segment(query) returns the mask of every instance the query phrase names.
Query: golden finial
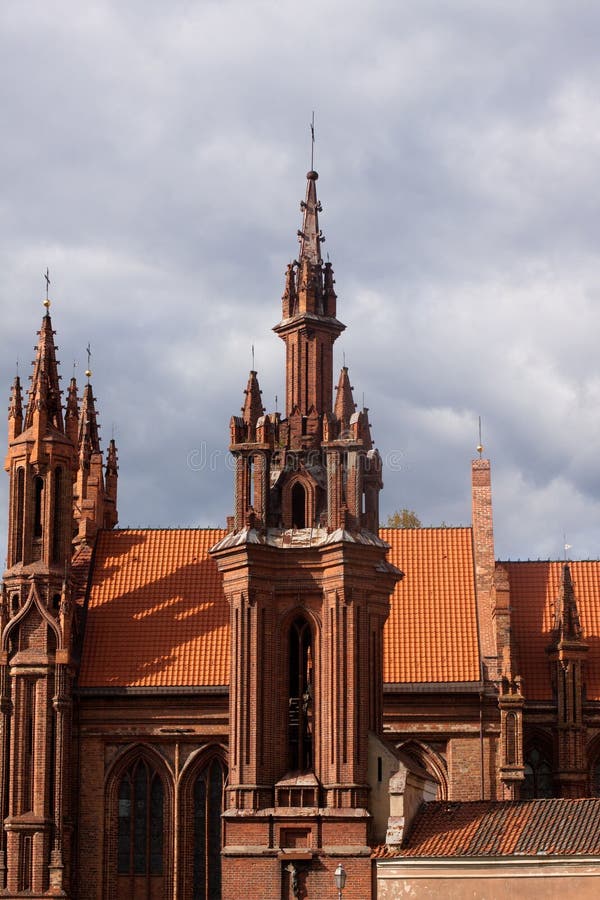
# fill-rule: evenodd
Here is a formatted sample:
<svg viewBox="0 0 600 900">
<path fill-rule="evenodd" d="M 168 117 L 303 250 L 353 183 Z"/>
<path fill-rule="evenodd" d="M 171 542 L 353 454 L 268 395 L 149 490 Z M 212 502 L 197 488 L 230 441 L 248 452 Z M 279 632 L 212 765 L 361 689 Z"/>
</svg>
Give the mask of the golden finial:
<svg viewBox="0 0 600 900">
<path fill-rule="evenodd" d="M 481 460 L 484 448 L 482 444 L 482 436 L 481 415 L 478 418 L 479 442 L 476 449 Z"/>
<path fill-rule="evenodd" d="M 51 305 L 51 300 L 50 302 L 49 298 L 45 298 L 43 302 L 43 306 L 47 309 L 49 309 Z"/>
</svg>

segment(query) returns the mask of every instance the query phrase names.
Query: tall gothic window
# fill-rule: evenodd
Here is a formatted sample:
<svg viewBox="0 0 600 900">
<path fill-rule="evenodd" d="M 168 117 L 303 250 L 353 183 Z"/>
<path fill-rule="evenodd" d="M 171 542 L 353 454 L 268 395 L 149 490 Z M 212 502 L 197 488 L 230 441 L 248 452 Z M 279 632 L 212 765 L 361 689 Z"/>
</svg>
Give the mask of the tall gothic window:
<svg viewBox="0 0 600 900">
<path fill-rule="evenodd" d="M 41 538 L 42 536 L 43 525 L 42 520 L 42 502 L 44 485 L 44 481 L 41 476 L 37 476 L 34 480 L 34 538 Z"/>
<path fill-rule="evenodd" d="M 222 762 L 215 756 L 195 779 L 193 790 L 193 832 L 194 840 L 193 863 L 193 900 L 210 900 L 221 896 L 221 853 L 222 841 L 221 816 L 223 805 L 223 795 L 224 775 Z"/>
<path fill-rule="evenodd" d="M 62 538 L 61 530 L 62 522 L 62 469 L 57 466 L 54 475 L 53 519 L 52 542 L 52 558 L 53 562 L 60 562 Z"/>
<path fill-rule="evenodd" d="M 117 870 L 119 885 L 119 898 L 134 898 L 142 895 L 141 891 L 151 897 L 155 896 L 155 887 L 162 884 L 162 876 L 164 868 L 164 789 L 162 779 L 144 758 L 137 758 L 122 775 L 118 790 L 118 819 Z"/>
<path fill-rule="evenodd" d="M 552 767 L 549 761 L 543 756 L 541 751 L 535 745 L 525 754 L 525 778 L 521 790 L 521 799 L 546 798 L 552 798 L 554 795 L 554 788 Z"/>
<path fill-rule="evenodd" d="M 24 511 L 25 505 L 24 501 L 25 493 L 25 473 L 23 468 L 19 468 L 17 474 L 17 492 L 15 541 L 14 556 L 14 562 L 19 562 L 23 560 L 23 540 L 24 518 Z"/>
<path fill-rule="evenodd" d="M 312 642 L 310 624 L 302 617 L 297 617 L 290 626 L 289 643 L 289 710 L 288 731 L 290 766 L 292 771 L 305 771 L 312 768 L 314 715 L 313 710 L 313 679 Z"/>
</svg>

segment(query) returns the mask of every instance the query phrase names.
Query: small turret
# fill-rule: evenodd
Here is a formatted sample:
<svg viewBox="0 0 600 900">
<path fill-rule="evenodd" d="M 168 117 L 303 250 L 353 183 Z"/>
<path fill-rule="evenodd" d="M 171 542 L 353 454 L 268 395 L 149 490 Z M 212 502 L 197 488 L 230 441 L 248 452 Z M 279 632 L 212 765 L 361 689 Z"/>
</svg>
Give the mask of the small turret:
<svg viewBox="0 0 600 900">
<path fill-rule="evenodd" d="M 260 390 L 256 371 L 252 370 L 249 375 L 248 383 L 244 392 L 245 396 L 244 405 L 242 408 L 242 415 L 247 431 L 247 441 L 254 441 L 256 432 L 256 424 L 259 418 L 263 415 L 264 411 L 262 404 Z"/>
<path fill-rule="evenodd" d="M 580 622 L 576 598 L 569 565 L 564 563 L 561 579 L 561 587 L 556 609 L 554 635 L 556 643 L 569 642 L 578 642 L 582 640 L 582 630 Z"/>
<path fill-rule="evenodd" d="M 10 403 L 8 411 L 8 438 L 9 444 L 17 437 L 21 434 L 23 426 L 23 416 L 22 393 L 20 378 L 16 374 L 11 391 Z"/>
<path fill-rule="evenodd" d="M 79 419 L 78 436 L 78 443 L 80 458 L 89 459 L 93 453 L 100 453 L 99 430 L 95 405 L 95 400 L 90 382 L 88 381 L 85 385 Z"/>
<path fill-rule="evenodd" d="M 286 270 L 284 293 L 282 297 L 282 317 L 284 320 L 296 314 L 298 300 L 297 296 L 296 277 L 295 267 L 293 263 L 289 263 Z"/>
<path fill-rule="evenodd" d="M 101 453 L 95 400 L 89 379 L 84 389 L 79 419 L 78 436 L 78 446 L 79 464 L 75 492 L 75 519 L 78 525 L 78 538 L 81 542 L 91 543 L 98 529 L 104 527 L 104 507 L 105 493 L 102 453 Z"/>
<path fill-rule="evenodd" d="M 104 524 L 104 528 L 114 528 L 118 522 L 117 501 L 118 473 L 118 458 L 115 440 L 111 439 L 108 446 L 106 467 L 105 472 L 105 488 L 106 494 Z"/>
<path fill-rule="evenodd" d="M 348 368 L 344 365 L 341 370 L 336 393 L 336 397 L 334 411 L 335 416 L 340 424 L 340 432 L 347 432 L 350 426 L 350 420 L 356 408 L 354 401 L 348 373 Z"/>
<path fill-rule="evenodd" d="M 79 417 L 79 410 L 76 377 L 72 377 L 70 381 L 69 387 L 67 395 L 67 400 L 65 416 L 65 432 L 74 445 L 78 447 Z"/>
</svg>

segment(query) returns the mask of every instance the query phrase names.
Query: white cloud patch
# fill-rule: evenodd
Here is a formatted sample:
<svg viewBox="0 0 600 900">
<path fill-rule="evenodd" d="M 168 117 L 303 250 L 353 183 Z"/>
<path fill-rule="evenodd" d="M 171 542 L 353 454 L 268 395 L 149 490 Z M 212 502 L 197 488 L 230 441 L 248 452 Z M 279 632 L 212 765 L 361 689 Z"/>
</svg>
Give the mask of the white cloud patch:
<svg viewBox="0 0 600 900">
<path fill-rule="evenodd" d="M 279 316 L 285 264 L 297 254 L 296 233 L 310 151 L 308 121 L 316 109 L 318 187 L 324 208 L 321 222 L 336 273 L 340 318 L 349 326 L 336 347 L 336 366 L 345 352 L 358 403 L 364 395 L 386 465 L 383 512 L 410 505 L 427 524 L 468 522 L 470 512 L 469 465 L 477 443 L 477 417 L 482 415 L 484 445 L 492 460 L 498 553 L 513 557 L 559 556 L 563 530 L 577 555 L 598 555 L 600 368 L 596 343 L 600 327 L 599 202 L 595 184 L 600 140 L 597 45 L 600 11 L 585 3 L 533 2 L 390 2 L 348 5 L 340 0 L 293 2 L 92 2 L 81 5 L 23 0 L 0 8 L 0 97 L 4 114 L 0 162 L 5 176 L 0 204 L 0 305 L 3 327 L 0 377 L 8 390 L 18 355 L 22 373 L 27 369 L 41 313 L 44 269 L 51 267 L 53 314 L 65 378 L 91 341 L 95 387 L 105 442 L 114 425 L 120 451 L 120 508 L 122 524 L 219 524 L 232 509 L 232 481 L 226 455 L 229 416 L 239 410 L 254 347 L 265 407 L 284 397 L 282 344 L 270 329 Z M 6 511 L 6 479 L 0 494 L 0 528 Z"/>
</svg>

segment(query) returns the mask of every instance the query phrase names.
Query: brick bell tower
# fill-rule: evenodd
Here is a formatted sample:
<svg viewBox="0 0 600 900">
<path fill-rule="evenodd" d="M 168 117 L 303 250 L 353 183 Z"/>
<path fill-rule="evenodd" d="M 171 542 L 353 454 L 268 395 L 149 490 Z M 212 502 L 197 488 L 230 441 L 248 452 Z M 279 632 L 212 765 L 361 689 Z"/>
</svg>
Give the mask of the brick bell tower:
<svg viewBox="0 0 600 900">
<path fill-rule="evenodd" d="M 356 411 L 347 369 L 342 368 L 333 404 L 333 344 L 345 326 L 337 319 L 332 263 L 322 261 L 316 171 L 308 174 L 298 260 L 287 267 L 281 322 L 273 328 L 286 345 L 286 413 L 264 414 L 256 371 L 250 372 L 241 416 L 233 416 L 230 425 L 230 449 L 235 459 L 235 506 L 231 532 L 212 549 L 231 609 L 231 647 L 229 776 L 224 813 L 223 900 L 239 900 L 239 896 L 313 900 L 336 896 L 333 874 L 340 861 L 348 873 L 345 900 L 364 900 L 372 895 L 367 778 L 368 734 L 382 731 L 382 632 L 389 610 L 389 596 L 402 573 L 386 561 L 388 545 L 378 538 L 378 495 L 382 486 L 380 457 L 372 443 L 367 410 Z"/>
<path fill-rule="evenodd" d="M 89 422 L 96 417 L 90 408 L 91 390 L 80 417 L 74 378 L 69 389 L 66 415 L 64 419 L 53 330 L 47 298 L 24 416 L 20 378 L 14 381 L 9 409 L 8 450 L 5 467 L 10 478 L 7 557 L 0 610 L 0 714 L 2 726 L 0 734 L 0 895 L 10 897 L 71 896 L 69 881 L 71 858 L 71 745 L 72 699 L 77 621 L 72 582 L 72 542 L 79 523 L 78 554 L 84 553 L 85 536 L 93 538 L 93 528 L 83 526 L 84 510 L 106 508 L 102 524 L 110 528 L 116 521 L 116 448 L 107 491 L 100 472 L 101 489 L 93 496 L 88 484 L 81 488 L 98 442 L 96 432 L 89 438 Z M 77 485 L 81 487 L 74 507 L 74 489 Z"/>
</svg>

